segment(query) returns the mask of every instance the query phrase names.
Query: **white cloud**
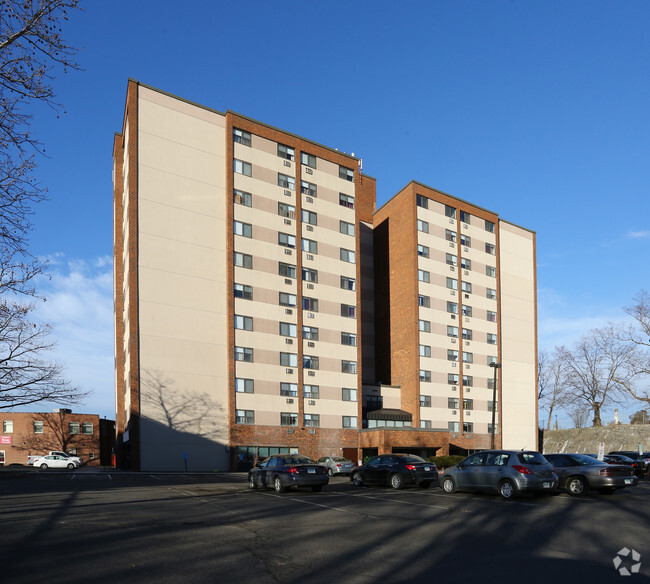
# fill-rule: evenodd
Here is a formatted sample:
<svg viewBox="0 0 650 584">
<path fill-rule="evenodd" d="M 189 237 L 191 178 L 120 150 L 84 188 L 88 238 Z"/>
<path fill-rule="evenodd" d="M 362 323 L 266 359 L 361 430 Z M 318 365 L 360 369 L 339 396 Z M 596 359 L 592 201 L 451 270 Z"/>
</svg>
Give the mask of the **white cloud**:
<svg viewBox="0 0 650 584">
<path fill-rule="evenodd" d="M 650 238 L 650 230 L 643 230 L 641 231 L 630 231 L 627 233 L 627 237 L 630 238 L 635 239 L 646 238 Z"/>
</svg>

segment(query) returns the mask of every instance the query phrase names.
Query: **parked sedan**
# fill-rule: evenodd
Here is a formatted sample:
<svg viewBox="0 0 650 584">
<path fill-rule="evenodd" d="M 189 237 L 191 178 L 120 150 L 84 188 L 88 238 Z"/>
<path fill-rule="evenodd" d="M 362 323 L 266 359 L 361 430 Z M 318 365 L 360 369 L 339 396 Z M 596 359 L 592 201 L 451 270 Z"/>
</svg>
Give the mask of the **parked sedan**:
<svg viewBox="0 0 650 584">
<path fill-rule="evenodd" d="M 425 488 L 438 481 L 438 473 L 436 465 L 428 462 L 416 455 L 408 454 L 386 454 L 374 457 L 365 464 L 353 469 L 350 476 L 351 481 L 358 487 L 372 484 L 389 485 L 396 489 L 401 489 L 408 484 L 416 484 Z"/>
<path fill-rule="evenodd" d="M 511 499 L 523 492 L 552 492 L 557 488 L 558 478 L 551 465 L 539 452 L 531 451 L 514 451 L 492 450 L 479 452 L 471 455 L 466 458 L 457 465 L 446 469 L 441 479 L 441 487 L 447 493 L 451 494 L 458 490 L 496 492 L 506 499 Z"/>
<path fill-rule="evenodd" d="M 635 473 L 638 476 L 643 476 L 648 470 L 648 463 L 647 458 L 645 454 L 641 454 L 637 451 L 612 451 L 607 455 L 618 456 L 625 456 L 631 459 L 636 462 L 635 469 Z"/>
<path fill-rule="evenodd" d="M 645 471 L 644 468 L 645 466 L 643 461 L 633 459 L 627 455 L 615 453 L 617 454 L 609 454 L 604 456 L 603 461 L 609 464 L 630 466 L 633 470 L 633 474 L 639 477 L 643 476 Z"/>
<path fill-rule="evenodd" d="M 611 494 L 618 488 L 636 485 L 638 480 L 633 473 L 632 467 L 624 465 L 612 465 L 583 454 L 545 454 L 544 457 L 553 464 L 559 479 L 559 488 L 566 489 L 570 495 L 579 496 L 586 494 L 590 489 L 596 490 L 603 494 Z"/>
<path fill-rule="evenodd" d="M 354 467 L 354 463 L 347 458 L 335 456 L 326 456 L 320 458 L 317 462 L 327 467 L 328 473 L 330 477 L 336 474 L 349 474 Z"/>
<path fill-rule="evenodd" d="M 255 465 L 248 473 L 249 488 L 255 489 L 260 486 L 273 488 L 276 492 L 281 493 L 292 487 L 309 487 L 315 492 L 319 492 L 329 481 L 327 468 L 306 456 L 298 454 L 285 454 L 272 456 Z"/>
<path fill-rule="evenodd" d="M 33 463 L 33 467 L 38 467 L 44 470 L 51 468 L 66 468 L 71 470 L 79 466 L 79 461 L 58 455 L 46 455 L 35 459 Z"/>
</svg>

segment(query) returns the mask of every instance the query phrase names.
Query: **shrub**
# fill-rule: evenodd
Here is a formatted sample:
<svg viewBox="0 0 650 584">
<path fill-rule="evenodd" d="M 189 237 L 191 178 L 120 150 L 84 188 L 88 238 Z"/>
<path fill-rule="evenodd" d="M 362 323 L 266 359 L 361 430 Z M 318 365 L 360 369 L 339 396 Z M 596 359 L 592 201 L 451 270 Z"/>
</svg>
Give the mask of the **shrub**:
<svg viewBox="0 0 650 584">
<path fill-rule="evenodd" d="M 464 456 L 452 455 L 454 456 L 438 456 L 428 457 L 426 461 L 435 463 L 438 469 L 442 470 L 449 467 L 453 466 L 457 464 L 465 458 Z"/>
</svg>

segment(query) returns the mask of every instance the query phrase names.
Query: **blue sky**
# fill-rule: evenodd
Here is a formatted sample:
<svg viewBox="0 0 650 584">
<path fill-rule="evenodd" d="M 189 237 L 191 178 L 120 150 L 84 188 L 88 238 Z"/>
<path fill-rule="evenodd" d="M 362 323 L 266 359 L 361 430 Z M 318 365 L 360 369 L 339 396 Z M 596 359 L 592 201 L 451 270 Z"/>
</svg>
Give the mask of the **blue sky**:
<svg viewBox="0 0 650 584">
<path fill-rule="evenodd" d="M 377 178 L 378 207 L 411 180 L 417 180 L 498 213 L 502 218 L 537 232 L 539 349 L 571 343 L 592 328 L 623 317 L 623 309 L 640 289 L 650 289 L 647 262 L 650 249 L 650 116 L 650 4 L 646 1 L 458 0 L 396 3 L 382 0 L 350 2 L 197 2 L 189 9 L 169 0 L 108 1 L 87 3 L 86 12 L 73 15 L 65 31 L 69 41 L 82 49 L 77 59 L 85 71 L 59 75 L 55 87 L 66 114 L 38 109 L 33 125 L 51 157 L 39 161 L 38 177 L 50 190 L 51 200 L 37 209 L 32 243 L 35 253 L 51 258 L 51 280 L 42 284 L 49 301 L 42 308 L 43 317 L 57 326 L 58 355 L 72 382 L 95 390 L 94 398 L 76 409 L 114 417 L 112 314 L 112 139 L 121 128 L 127 80 L 131 78 L 220 111 L 231 110 L 363 158 L 364 172 Z"/>
</svg>

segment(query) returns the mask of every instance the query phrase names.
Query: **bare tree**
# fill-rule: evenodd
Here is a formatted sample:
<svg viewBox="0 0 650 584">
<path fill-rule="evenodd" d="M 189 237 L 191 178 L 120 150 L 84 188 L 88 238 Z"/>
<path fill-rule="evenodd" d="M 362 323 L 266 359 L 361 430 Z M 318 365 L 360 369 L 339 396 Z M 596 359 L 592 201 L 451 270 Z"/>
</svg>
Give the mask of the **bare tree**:
<svg viewBox="0 0 650 584">
<path fill-rule="evenodd" d="M 623 404 L 628 396 L 628 390 L 637 374 L 637 353 L 635 345 L 620 340 L 620 330 L 611 325 L 603 328 L 592 330 L 576 344 L 573 350 L 566 353 L 566 381 L 570 391 L 570 403 L 577 409 L 593 411 L 593 426 L 602 426 L 601 413 L 603 407 L 612 403 Z"/>
<path fill-rule="evenodd" d="M 39 299 L 34 284 L 35 278 L 44 273 L 46 265 L 30 253 L 29 243 L 34 207 L 46 198 L 46 191 L 34 177 L 35 152 L 43 151 L 42 146 L 32 132 L 30 106 L 39 103 L 58 109 L 52 84 L 56 70 L 79 69 L 73 58 L 77 51 L 67 44 L 62 35 L 62 25 L 67 20 L 69 11 L 78 8 L 79 0 L 0 0 L 0 409 L 21 406 L 45 400 L 61 403 L 70 403 L 84 397 L 84 393 L 70 386 L 64 378 L 59 364 L 49 362 L 42 356 L 54 347 L 49 339 L 51 330 L 48 326 L 34 322 L 30 316 L 34 308 L 33 302 Z"/>
<path fill-rule="evenodd" d="M 570 401 L 568 391 L 566 380 L 566 366 L 567 350 L 563 347 L 556 347 L 551 355 L 546 352 L 540 352 L 538 358 L 538 401 L 540 409 L 546 411 L 548 415 L 546 429 L 550 431 L 551 427 L 552 417 L 555 411 L 565 406 Z"/>
<path fill-rule="evenodd" d="M 575 408 L 568 413 L 573 423 L 575 428 L 581 428 L 585 427 L 589 416 L 589 410 L 583 409 L 579 408 Z"/>
</svg>

